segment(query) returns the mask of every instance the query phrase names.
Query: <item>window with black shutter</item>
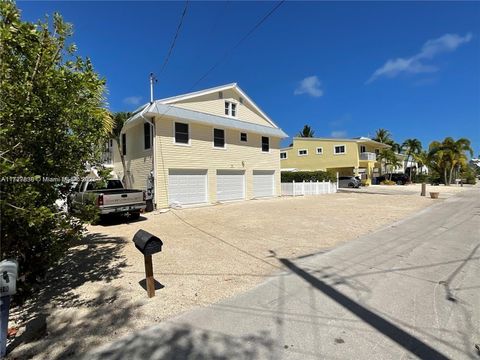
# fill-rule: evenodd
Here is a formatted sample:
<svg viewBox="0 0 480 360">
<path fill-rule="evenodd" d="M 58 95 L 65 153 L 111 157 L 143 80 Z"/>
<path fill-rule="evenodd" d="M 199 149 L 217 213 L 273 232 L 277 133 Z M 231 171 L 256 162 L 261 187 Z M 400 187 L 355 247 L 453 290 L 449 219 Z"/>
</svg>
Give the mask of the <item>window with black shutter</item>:
<svg viewBox="0 0 480 360">
<path fill-rule="evenodd" d="M 269 152 L 269 137 L 262 137 L 262 151 L 265 152 Z"/>
<path fill-rule="evenodd" d="M 175 125 L 175 143 L 185 144 L 189 144 L 189 125 L 185 123 L 180 123 L 176 122 Z"/>
<path fill-rule="evenodd" d="M 151 147 L 151 125 L 148 123 L 144 123 L 144 149 L 150 149 Z"/>
<path fill-rule="evenodd" d="M 126 155 L 126 135 L 127 134 L 123 133 L 121 138 L 122 150 L 122 154 L 125 155 Z"/>
<path fill-rule="evenodd" d="M 224 148 L 225 146 L 225 131 L 222 129 L 214 129 L 214 147 Z"/>
</svg>

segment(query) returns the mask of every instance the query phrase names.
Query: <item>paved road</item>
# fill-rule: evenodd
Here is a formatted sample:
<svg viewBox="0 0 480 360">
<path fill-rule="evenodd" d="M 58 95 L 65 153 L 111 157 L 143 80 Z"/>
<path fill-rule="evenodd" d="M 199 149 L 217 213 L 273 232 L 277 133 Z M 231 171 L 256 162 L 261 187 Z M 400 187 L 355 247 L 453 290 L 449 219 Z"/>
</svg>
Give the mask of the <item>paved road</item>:
<svg viewBox="0 0 480 360">
<path fill-rule="evenodd" d="M 474 348 L 480 341 L 480 191 L 472 190 L 448 199 L 412 217 L 357 240 L 352 241 L 322 254 L 295 260 L 277 259 L 284 270 L 268 281 L 246 293 L 215 305 L 192 311 L 141 332 L 129 336 L 87 355 L 88 359 L 336 359 L 480 359 L 480 353 Z"/>
</svg>

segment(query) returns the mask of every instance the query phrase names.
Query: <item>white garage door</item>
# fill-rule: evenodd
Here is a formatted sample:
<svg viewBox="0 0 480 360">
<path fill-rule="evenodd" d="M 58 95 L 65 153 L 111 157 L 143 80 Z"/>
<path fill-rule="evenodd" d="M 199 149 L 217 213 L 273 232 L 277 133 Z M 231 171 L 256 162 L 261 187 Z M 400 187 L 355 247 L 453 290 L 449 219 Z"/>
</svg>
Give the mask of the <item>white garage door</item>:
<svg viewBox="0 0 480 360">
<path fill-rule="evenodd" d="M 194 204 L 207 202 L 207 170 L 175 169 L 169 169 L 168 196 L 169 204 L 176 202 L 183 204 Z"/>
<path fill-rule="evenodd" d="M 217 200 L 220 201 L 237 200 L 245 198 L 245 192 L 244 171 L 226 170 L 217 170 Z"/>
<path fill-rule="evenodd" d="M 253 172 L 253 181 L 254 197 L 266 197 L 274 195 L 274 171 L 265 171 L 257 170 Z"/>
</svg>

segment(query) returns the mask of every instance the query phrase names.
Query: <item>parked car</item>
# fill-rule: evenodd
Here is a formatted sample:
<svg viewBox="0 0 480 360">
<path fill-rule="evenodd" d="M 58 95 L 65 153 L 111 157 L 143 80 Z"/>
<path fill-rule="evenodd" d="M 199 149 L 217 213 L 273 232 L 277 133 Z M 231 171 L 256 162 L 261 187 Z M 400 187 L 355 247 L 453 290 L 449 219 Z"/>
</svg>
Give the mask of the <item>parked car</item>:
<svg viewBox="0 0 480 360">
<path fill-rule="evenodd" d="M 397 173 L 393 174 L 383 175 L 377 178 L 378 183 L 380 183 L 386 180 L 390 180 L 394 182 L 398 185 L 404 185 L 410 181 L 408 176 L 406 174 L 402 174 Z"/>
<path fill-rule="evenodd" d="M 145 196 L 145 192 L 141 190 L 129 189 L 125 189 L 120 180 L 112 180 L 90 179 L 79 183 L 72 194 L 67 198 L 68 210 L 73 213 L 79 213 L 81 206 L 88 204 L 94 204 L 99 208 L 100 215 L 119 214 L 129 214 L 131 219 L 136 219 L 140 216 L 140 212 L 145 209 L 146 205 Z"/>
<path fill-rule="evenodd" d="M 357 178 L 353 176 L 340 176 L 339 179 L 339 187 L 342 188 L 359 188 L 361 185 L 361 181 Z"/>
</svg>

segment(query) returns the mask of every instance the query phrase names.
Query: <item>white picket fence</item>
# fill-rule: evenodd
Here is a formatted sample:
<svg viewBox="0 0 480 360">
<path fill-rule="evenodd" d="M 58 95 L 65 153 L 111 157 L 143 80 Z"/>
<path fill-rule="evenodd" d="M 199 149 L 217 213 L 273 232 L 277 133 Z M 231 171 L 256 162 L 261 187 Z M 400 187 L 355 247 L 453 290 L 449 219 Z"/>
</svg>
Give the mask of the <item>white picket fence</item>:
<svg viewBox="0 0 480 360">
<path fill-rule="evenodd" d="M 282 196 L 292 196 L 313 195 L 317 195 L 328 194 L 337 192 L 337 186 L 335 183 L 322 181 L 323 182 L 315 181 L 317 182 L 310 181 L 296 182 L 294 181 L 290 183 L 281 183 Z"/>
</svg>

